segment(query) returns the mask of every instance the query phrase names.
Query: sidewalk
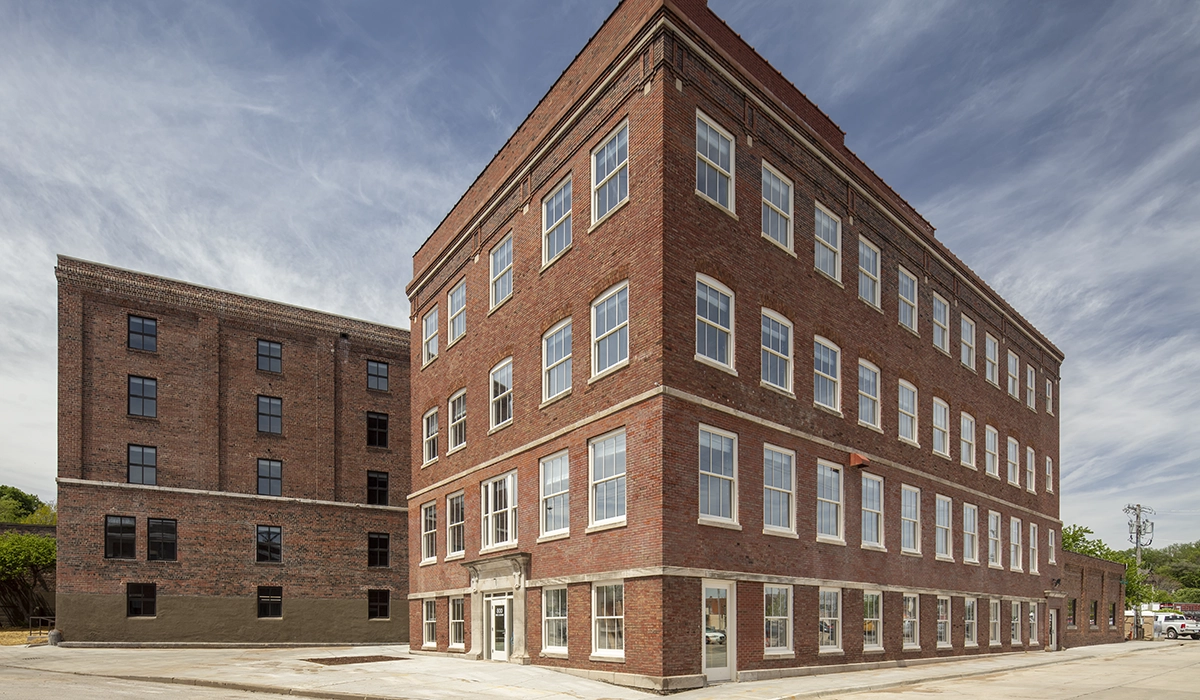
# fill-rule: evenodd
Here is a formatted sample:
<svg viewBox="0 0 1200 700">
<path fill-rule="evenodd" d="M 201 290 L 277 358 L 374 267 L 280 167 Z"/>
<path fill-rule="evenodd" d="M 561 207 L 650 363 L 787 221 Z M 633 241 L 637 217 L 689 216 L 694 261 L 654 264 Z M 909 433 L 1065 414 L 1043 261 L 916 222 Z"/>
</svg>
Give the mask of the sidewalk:
<svg viewBox="0 0 1200 700">
<path fill-rule="evenodd" d="M 407 645 L 373 647 L 217 649 L 69 649 L 50 647 L 0 647 L 0 667 L 91 677 L 177 684 L 341 700 L 352 698 L 424 700 L 459 698 L 526 698 L 538 700 L 648 700 L 650 693 L 585 679 L 543 668 L 425 656 L 409 656 Z M 682 700 L 767 700 L 820 697 L 891 688 L 933 681 L 984 675 L 1054 664 L 1094 661 L 1177 647 L 1178 643 L 1152 642 L 1129 642 L 1121 644 L 1085 647 L 1054 653 L 1035 651 L 923 665 L 741 683 L 726 683 L 674 695 Z M 403 657 L 397 660 L 324 666 L 304 659 L 367 656 Z"/>
</svg>

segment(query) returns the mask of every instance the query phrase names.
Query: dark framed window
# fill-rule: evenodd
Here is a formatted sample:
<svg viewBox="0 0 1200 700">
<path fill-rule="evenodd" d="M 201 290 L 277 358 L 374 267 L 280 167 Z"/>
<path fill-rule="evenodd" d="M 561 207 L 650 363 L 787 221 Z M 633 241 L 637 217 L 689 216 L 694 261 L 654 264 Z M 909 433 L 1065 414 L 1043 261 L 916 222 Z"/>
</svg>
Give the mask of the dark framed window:
<svg viewBox="0 0 1200 700">
<path fill-rule="evenodd" d="M 277 618 L 282 617 L 282 586 L 257 586 L 257 616 L 260 618 Z"/>
<path fill-rule="evenodd" d="M 262 340 L 257 340 L 257 369 L 274 373 L 281 373 L 282 369 L 282 347 L 280 343 Z"/>
<path fill-rule="evenodd" d="M 143 616 L 150 617 L 156 616 L 156 583 L 127 583 L 127 617 L 134 617 Z"/>
<path fill-rule="evenodd" d="M 1076 599 L 1070 599 L 1067 601 L 1066 618 L 1066 624 L 1069 626 L 1076 626 Z"/>
<path fill-rule="evenodd" d="M 129 444 L 128 449 L 128 483 L 152 485 L 156 485 L 157 462 L 156 447 Z"/>
<path fill-rule="evenodd" d="M 105 558 L 120 559 L 136 559 L 136 518 L 128 516 L 105 516 Z"/>
<path fill-rule="evenodd" d="M 1109 626 L 1115 626 L 1116 623 L 1117 605 L 1116 603 L 1111 603 L 1109 611 L 1109 618 L 1108 622 Z"/>
<path fill-rule="evenodd" d="M 128 348 L 133 349 L 150 352 L 157 352 L 157 323 L 155 319 L 128 315 Z"/>
<path fill-rule="evenodd" d="M 257 489 L 259 495 L 281 496 L 282 486 L 282 462 L 277 460 L 257 459 Z"/>
<path fill-rule="evenodd" d="M 151 561 L 177 561 L 177 521 L 173 519 L 159 519 L 149 518 L 148 523 L 148 549 L 147 559 Z"/>
<path fill-rule="evenodd" d="M 386 619 L 390 617 L 390 590 L 368 589 L 368 619 Z"/>
<path fill-rule="evenodd" d="M 390 537 L 388 533 L 368 533 L 368 567 L 387 567 L 389 563 Z"/>
<path fill-rule="evenodd" d="M 282 547 L 281 540 L 281 526 L 257 525 L 257 539 L 256 562 L 281 562 Z"/>
<path fill-rule="evenodd" d="M 388 444 L 388 414 L 367 412 L 367 446 L 387 448 Z"/>
<path fill-rule="evenodd" d="M 388 391 L 388 363 L 373 361 L 367 360 L 367 380 L 369 389 L 383 391 Z"/>
<path fill-rule="evenodd" d="M 157 413 L 156 409 L 157 383 L 156 379 L 129 375 L 128 380 L 128 414 L 133 416 L 156 417 Z"/>
<path fill-rule="evenodd" d="M 257 399 L 258 413 L 258 432 L 282 434 L 282 398 L 259 395 Z"/>
<path fill-rule="evenodd" d="M 1092 601 L 1090 605 L 1089 614 L 1089 626 L 1098 626 L 1098 601 Z"/>
<path fill-rule="evenodd" d="M 388 472 L 367 471 L 367 504 L 376 505 L 388 505 L 389 495 L 389 477 Z"/>
</svg>

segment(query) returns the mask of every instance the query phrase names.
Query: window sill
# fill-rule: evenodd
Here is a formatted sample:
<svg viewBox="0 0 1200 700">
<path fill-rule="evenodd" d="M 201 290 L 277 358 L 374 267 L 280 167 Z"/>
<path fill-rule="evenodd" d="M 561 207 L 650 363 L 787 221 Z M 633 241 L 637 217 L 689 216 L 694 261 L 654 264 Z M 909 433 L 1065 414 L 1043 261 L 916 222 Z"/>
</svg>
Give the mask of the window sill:
<svg viewBox="0 0 1200 700">
<path fill-rule="evenodd" d="M 569 531 L 563 531 L 541 536 L 534 541 L 538 544 L 560 540 L 568 538 L 570 534 Z"/>
<path fill-rule="evenodd" d="M 543 273 L 564 256 L 568 252 L 573 248 L 573 241 L 566 246 L 552 258 L 544 262 L 539 271 L 539 275 Z M 543 234 L 543 246 L 545 243 L 545 237 Z"/>
<path fill-rule="evenodd" d="M 741 221 L 733 210 L 718 202 L 696 188 L 693 192 L 704 201 L 714 206 L 732 218 L 736 221 Z M 730 190 L 735 183 L 731 181 L 730 184 Z"/>
<path fill-rule="evenodd" d="M 938 643 L 936 648 L 940 650 L 952 649 L 953 645 L 949 643 Z"/>
<path fill-rule="evenodd" d="M 589 534 L 614 529 L 626 527 L 627 523 L 626 519 L 620 519 L 622 520 L 597 524 L 593 524 L 585 529 L 585 534 Z"/>
<path fill-rule="evenodd" d="M 589 656 L 589 661 L 611 663 L 616 663 L 625 664 L 625 658 L 623 654 L 619 655 L 601 654 L 594 653 Z"/>
<path fill-rule="evenodd" d="M 964 565 L 975 566 L 980 566 L 980 562 L 976 560 L 968 560 L 964 559 L 963 563 Z"/>
<path fill-rule="evenodd" d="M 883 653 L 886 651 L 884 647 L 880 646 L 875 646 L 873 647 L 864 647 L 863 652 L 868 654 L 873 653 Z"/>
<path fill-rule="evenodd" d="M 955 563 L 956 560 L 952 557 L 950 557 L 943 555 L 935 555 L 935 561 L 938 561 L 951 563 Z"/>
<path fill-rule="evenodd" d="M 708 518 L 702 516 L 698 518 L 697 523 L 701 525 L 739 531 L 743 529 L 741 525 L 733 521 Z"/>
<path fill-rule="evenodd" d="M 941 458 L 951 462 L 951 458 L 948 453 L 944 453 L 933 451 L 933 456 Z"/>
<path fill-rule="evenodd" d="M 818 651 L 818 656 L 842 656 L 845 652 L 840 648 L 823 648 Z"/>
<path fill-rule="evenodd" d="M 420 561 L 418 565 L 420 569 L 420 567 L 425 567 L 435 565 L 438 563 L 438 559 L 434 558 L 432 559 L 425 559 Z M 371 567 L 374 568 L 382 568 L 380 567 Z"/>
<path fill-rule="evenodd" d="M 923 557 L 922 553 L 918 550 L 909 550 L 901 549 L 901 556 L 907 556 L 921 558 Z"/>
<path fill-rule="evenodd" d="M 920 449 L 920 443 L 911 439 L 903 437 L 899 437 L 898 439 L 901 443 L 915 447 Z"/>
<path fill-rule="evenodd" d="M 817 409 L 835 416 L 839 418 L 844 418 L 843 413 L 838 409 L 831 408 L 822 404 L 818 404 L 815 400 L 812 405 Z"/>
<path fill-rule="evenodd" d="M 436 643 L 424 643 L 421 647 L 422 649 L 426 649 L 435 650 L 437 647 Z"/>
<path fill-rule="evenodd" d="M 960 461 L 960 465 L 966 468 L 973 470 L 978 471 L 977 465 L 965 463 Z"/>
<path fill-rule="evenodd" d="M 967 648 L 978 648 L 978 645 L 979 646 L 977 642 L 964 642 L 964 647 Z"/>
<path fill-rule="evenodd" d="M 973 373 L 977 374 L 977 371 L 974 365 L 969 365 L 960 361 L 960 365 Z"/>
<path fill-rule="evenodd" d="M 860 426 L 876 432 L 880 434 L 884 434 L 883 430 L 878 426 L 859 420 L 858 425 Z"/>
<path fill-rule="evenodd" d="M 564 391 L 543 401 L 538 407 L 539 410 L 543 409 L 568 397 L 572 395 L 572 389 L 570 387 Z"/>
<path fill-rule="evenodd" d="M 449 562 L 463 559 L 465 556 L 465 552 L 460 552 L 452 554 L 445 556 L 442 562 Z"/>
<path fill-rule="evenodd" d="M 491 428 L 486 434 L 486 435 L 490 436 L 512 425 L 514 421 L 510 419 L 501 424 Z"/>
<path fill-rule="evenodd" d="M 918 338 L 920 337 L 920 333 L 915 329 L 905 324 L 901 321 L 897 321 L 899 326 L 913 335 Z"/>
<path fill-rule="evenodd" d="M 914 645 L 906 644 L 902 646 L 902 651 L 920 651 L 921 649 L 920 645 Z"/>
<path fill-rule="evenodd" d="M 1024 569 L 1022 568 L 1014 568 L 1010 567 L 1009 571 L 1012 572 L 1020 573 L 1024 573 Z"/>
<path fill-rule="evenodd" d="M 569 657 L 566 651 L 559 651 L 543 650 L 540 655 L 540 656 L 544 658 L 560 659 L 567 660 Z"/>
<path fill-rule="evenodd" d="M 776 660 L 795 659 L 795 652 L 790 650 L 771 651 L 769 650 L 764 652 L 763 657 L 764 660 Z"/>
<path fill-rule="evenodd" d="M 1000 479 L 1000 477 L 998 473 L 985 472 L 986 476 L 997 480 L 998 482 Z"/>
<path fill-rule="evenodd" d="M 693 359 L 700 363 L 728 373 L 734 376 L 738 376 L 737 370 L 731 366 L 722 363 L 718 361 L 703 355 L 695 354 Z"/>
<path fill-rule="evenodd" d="M 1003 570 L 1003 568 L 1002 564 L 990 563 L 989 562 L 988 567 L 988 568 L 998 570 Z"/>
<path fill-rule="evenodd" d="M 390 395 L 390 390 L 384 389 L 377 389 L 368 387 L 367 390 L 370 393 L 385 395 Z"/>
<path fill-rule="evenodd" d="M 603 371 L 597 374 L 594 374 L 587 382 L 589 385 L 606 377 L 629 365 L 629 359 L 627 358 L 614 365 L 607 368 Z"/>
<path fill-rule="evenodd" d="M 1020 488 L 1020 486 L 1019 482 L 1015 482 L 1010 480 L 1006 482 L 1008 485 Z"/>
<path fill-rule="evenodd" d="M 448 646 L 448 650 L 453 651 L 465 651 L 465 644 L 452 644 Z"/>
<path fill-rule="evenodd" d="M 432 364 L 438 359 L 438 355 L 434 355 L 434 356 L 427 360 L 423 362 L 419 370 L 422 371 Z"/>
<path fill-rule="evenodd" d="M 773 245 L 794 258 L 799 258 L 792 248 L 785 246 L 767 234 L 761 232 L 761 236 Z M 791 237 L 789 234 L 789 240 Z"/>
<path fill-rule="evenodd" d="M 607 212 L 590 226 L 586 233 L 590 234 L 613 216 L 617 212 L 629 203 L 630 197 L 627 195 L 622 201 L 615 205 Z M 595 198 L 593 195 L 593 201 Z"/>
<path fill-rule="evenodd" d="M 447 457 L 458 452 L 466 448 L 466 444 L 465 442 L 461 444 L 450 449 L 446 453 Z"/>
<path fill-rule="evenodd" d="M 1036 494 L 1036 489 L 1032 489 L 1027 487 L 1026 490 L 1029 493 L 1037 495 Z"/>
<path fill-rule="evenodd" d="M 434 459 L 427 461 L 422 464 L 420 468 L 424 469 L 438 462 L 438 458 L 435 457 Z"/>
<path fill-rule="evenodd" d="M 256 374 L 265 376 L 274 379 L 284 379 L 285 375 L 282 371 L 278 372 L 275 372 L 256 367 Z"/>
<path fill-rule="evenodd" d="M 815 541 L 819 543 L 840 546 L 846 546 L 845 539 L 818 535 Z"/>
<path fill-rule="evenodd" d="M 864 543 L 860 545 L 860 548 L 865 550 L 872 551 L 882 552 L 886 553 L 888 551 L 885 546 L 873 544 Z"/>
<path fill-rule="evenodd" d="M 765 526 L 762 532 L 763 535 L 793 539 L 799 539 L 799 535 L 795 532 L 787 530 L 767 528 Z"/>
<path fill-rule="evenodd" d="M 1003 644 L 999 641 L 992 641 L 990 642 L 989 643 L 989 647 L 999 647 Z"/>
<path fill-rule="evenodd" d="M 149 422 L 157 422 L 159 417 L 155 416 L 148 416 L 128 414 L 127 415 L 128 418 L 140 421 Z M 264 434 L 260 432 L 259 435 Z"/>
<path fill-rule="evenodd" d="M 836 285 L 840 288 L 844 289 L 844 285 L 839 279 L 832 276 L 814 265 L 814 271 Z M 839 266 L 841 261 L 841 256 L 839 251 L 838 258 Z"/>
<path fill-rule="evenodd" d="M 760 379 L 760 387 L 765 388 L 772 391 L 792 399 L 796 399 L 796 395 L 791 391 L 770 383 Z"/>
<path fill-rule="evenodd" d="M 512 550 L 518 548 L 518 543 L 514 541 L 514 542 L 479 549 L 479 555 L 489 554 L 502 551 Z"/>
</svg>

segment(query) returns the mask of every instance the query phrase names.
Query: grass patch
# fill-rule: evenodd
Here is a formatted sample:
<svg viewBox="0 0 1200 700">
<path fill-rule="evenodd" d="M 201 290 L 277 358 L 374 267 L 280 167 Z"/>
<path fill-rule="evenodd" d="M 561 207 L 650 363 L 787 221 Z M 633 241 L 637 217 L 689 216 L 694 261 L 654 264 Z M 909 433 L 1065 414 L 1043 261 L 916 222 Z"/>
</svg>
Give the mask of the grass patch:
<svg viewBox="0 0 1200 700">
<path fill-rule="evenodd" d="M 27 628 L 0 628 L 0 646 L 8 646 L 23 645 L 27 644 L 27 640 L 29 633 Z"/>
</svg>

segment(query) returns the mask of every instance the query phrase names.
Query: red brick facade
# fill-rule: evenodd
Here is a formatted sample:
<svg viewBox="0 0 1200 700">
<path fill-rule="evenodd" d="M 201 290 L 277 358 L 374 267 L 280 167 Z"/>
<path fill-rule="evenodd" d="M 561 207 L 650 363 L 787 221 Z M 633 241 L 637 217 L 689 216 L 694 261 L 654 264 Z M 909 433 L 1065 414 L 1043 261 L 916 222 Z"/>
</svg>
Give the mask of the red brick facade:
<svg viewBox="0 0 1200 700">
<path fill-rule="evenodd" d="M 1062 605 L 1062 640 L 1065 648 L 1123 641 L 1125 633 L 1125 603 L 1124 588 L 1125 565 L 1071 552 L 1063 552 L 1061 562 L 1061 583 L 1057 586 L 1065 594 Z"/>
<path fill-rule="evenodd" d="M 627 0 L 619 6 L 416 255 L 409 292 L 414 330 L 411 429 L 414 466 L 410 501 L 411 633 L 414 648 L 549 665 L 620 682 L 663 688 L 691 687 L 727 675 L 742 680 L 798 672 L 805 666 L 962 655 L 1048 647 L 1049 613 L 1062 605 L 1051 583 L 1060 577 L 1057 400 L 1061 353 L 935 238 L 930 225 L 843 146 L 840 130 L 699 1 Z M 713 430 L 736 441 L 729 517 L 702 518 L 701 477 L 700 430 Z M 627 363 L 598 374 L 593 304 L 619 284 L 627 284 Z M 598 516 L 591 443 L 618 430 L 625 436 L 623 518 Z M 728 362 L 699 359 L 696 282 L 713 283 L 731 297 Z M 627 197 L 601 217 L 593 216 L 594 153 L 624 128 L 628 136 Z M 729 202 L 723 206 L 697 189 L 697 118 L 731 139 Z M 769 531 L 764 519 L 764 448 L 792 454 L 791 527 Z M 569 466 L 569 525 L 546 535 L 540 461 L 564 452 Z M 543 392 L 543 335 L 569 319 L 572 327 L 570 390 L 550 398 Z M 790 181 L 791 238 L 780 245 L 762 232 L 764 164 Z M 762 318 L 768 311 L 790 324 L 788 380 L 780 390 L 762 381 Z M 544 203 L 569 177 L 572 185 L 571 244 L 551 260 L 544 252 Z M 819 406 L 809 351 L 816 339 L 838 350 L 835 408 Z M 863 546 L 861 475 L 882 478 L 882 547 Z M 818 464 L 839 470 L 835 537 L 818 536 Z M 766 649 L 764 586 L 790 592 L 782 649 Z M 817 269 L 816 211 L 837 221 L 837 262 L 832 275 Z M 859 422 L 859 360 L 878 370 L 878 426 Z M 901 552 L 902 486 L 919 489 L 917 551 Z M 562 625 L 544 614 L 547 592 L 566 586 L 566 644 L 546 647 L 544 631 Z M 878 303 L 859 296 L 860 240 L 877 250 Z M 915 442 L 899 439 L 898 392 L 903 381 L 917 391 Z M 880 648 L 864 649 L 863 595 L 882 597 Z M 491 255 L 512 240 L 511 297 L 496 296 Z M 901 325 L 899 269 L 916 278 L 916 328 Z M 964 561 L 964 505 L 976 508 L 977 561 Z M 938 557 L 937 497 L 950 499 L 948 557 Z M 451 439 L 452 397 L 466 390 L 465 445 Z M 465 284 L 465 334 L 451 340 L 452 293 Z M 948 407 L 945 456 L 934 453 L 935 398 Z M 448 513 L 461 494 L 463 551 L 452 553 Z M 960 460 L 962 414 L 974 418 L 973 466 Z M 462 598 L 464 639 L 450 646 L 448 606 Z M 492 393 L 511 387 L 511 422 L 493 419 Z M 595 615 L 616 583 L 622 585 L 623 616 Z M 989 565 L 989 514 L 1000 516 L 999 565 Z M 961 321 L 975 323 L 971 366 L 961 360 Z M 436 310 L 437 355 L 422 350 L 424 322 Z M 935 348 L 935 296 L 945 307 L 946 349 Z M 986 377 L 985 338 L 996 340 L 996 382 Z M 996 471 L 987 473 L 986 427 L 996 429 Z M 437 410 L 437 429 L 427 461 L 423 440 L 427 415 Z M 515 500 L 487 482 L 515 471 Z M 1017 356 L 1017 397 L 1007 393 L 1008 352 Z M 1016 440 L 1016 484 L 1007 479 L 1008 439 Z M 513 375 L 492 381 L 489 370 L 510 358 Z M 905 596 L 916 598 L 917 621 L 904 622 Z M 999 639 L 992 638 L 992 600 L 1000 607 Z M 1018 565 L 1010 557 L 1012 526 L 1020 535 Z M 720 595 L 727 595 L 730 613 L 715 624 Z M 821 591 L 829 608 L 836 616 L 819 620 Z M 423 543 L 423 523 L 435 525 Z"/>
<path fill-rule="evenodd" d="M 408 589 L 405 500 L 408 490 L 408 332 L 63 257 L 59 258 L 59 518 L 58 623 L 67 641 L 282 642 L 395 642 L 408 636 L 401 612 Z M 151 518 L 175 521 L 175 560 L 147 560 Z M 129 415 L 130 376 L 155 379 L 157 404 L 154 417 Z M 133 518 L 133 549 L 112 557 L 106 548 L 106 515 Z M 155 447 L 156 477 L 152 483 L 131 483 L 129 445 Z M 129 584 L 155 583 L 155 614 L 130 616 L 126 603 Z M 152 352 L 129 347 L 129 316 L 156 320 L 156 346 Z M 257 562 L 257 526 L 280 527 L 282 552 L 278 562 Z M 258 395 L 282 399 L 281 433 L 259 432 Z M 259 586 L 282 586 L 282 616 L 259 619 L 256 606 Z M 390 534 L 389 566 L 367 567 L 367 532 Z M 367 447 L 366 413 L 390 415 L 388 447 Z M 277 461 L 281 470 L 278 495 L 260 495 L 258 460 Z M 388 505 L 368 504 L 367 471 L 388 473 Z M 368 590 L 388 591 L 395 614 L 368 621 Z M 258 340 L 280 345 L 279 372 L 258 369 Z M 388 391 L 368 389 L 367 360 L 388 363 Z"/>
</svg>

